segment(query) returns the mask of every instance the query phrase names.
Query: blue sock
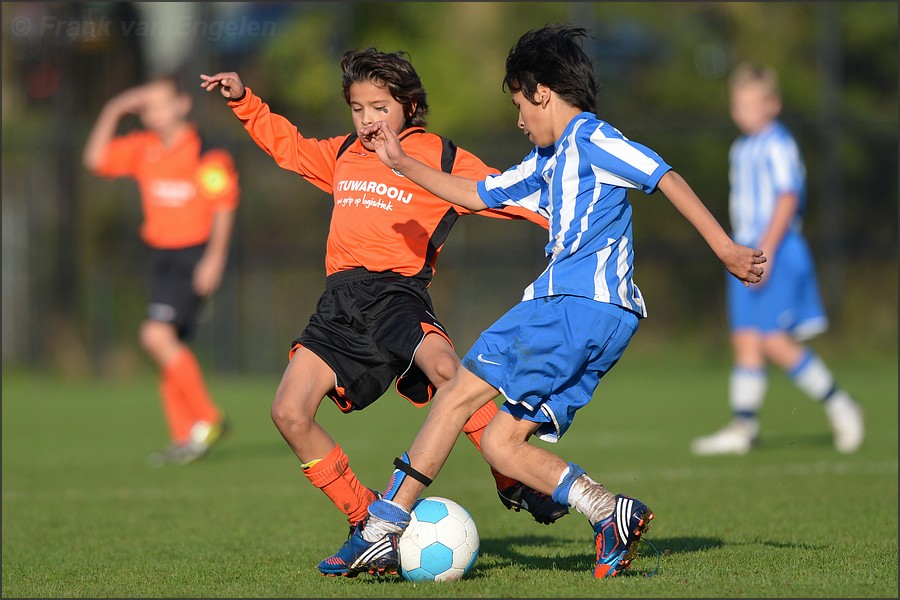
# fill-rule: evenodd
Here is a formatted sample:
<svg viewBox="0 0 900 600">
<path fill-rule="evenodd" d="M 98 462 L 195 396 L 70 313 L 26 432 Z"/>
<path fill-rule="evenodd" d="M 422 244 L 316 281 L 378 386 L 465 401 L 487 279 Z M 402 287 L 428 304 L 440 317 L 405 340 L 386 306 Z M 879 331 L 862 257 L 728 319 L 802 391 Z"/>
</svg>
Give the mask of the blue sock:
<svg viewBox="0 0 900 600">
<path fill-rule="evenodd" d="M 793 382 L 813 400 L 823 402 L 828 401 L 839 389 L 831 372 L 822 360 L 814 353 L 810 349 L 806 349 L 802 358 L 798 363 L 787 371 Z"/>
<path fill-rule="evenodd" d="M 370 515 L 379 519 L 392 523 L 402 525 L 407 525 L 410 520 L 410 513 L 399 505 L 393 502 L 381 499 L 373 502 L 369 505 L 368 511 Z"/>
<path fill-rule="evenodd" d="M 569 462 L 567 469 L 563 473 L 559 483 L 552 493 L 552 499 L 562 505 L 569 506 L 568 497 L 573 483 L 580 477 L 586 473 L 579 465 Z"/>
<path fill-rule="evenodd" d="M 409 512 L 399 505 L 388 500 L 380 499 L 371 503 L 368 508 L 369 515 L 365 521 L 364 529 L 360 532 L 361 537 L 368 542 L 375 542 L 389 534 L 401 534 L 408 527 L 411 517 Z"/>
</svg>

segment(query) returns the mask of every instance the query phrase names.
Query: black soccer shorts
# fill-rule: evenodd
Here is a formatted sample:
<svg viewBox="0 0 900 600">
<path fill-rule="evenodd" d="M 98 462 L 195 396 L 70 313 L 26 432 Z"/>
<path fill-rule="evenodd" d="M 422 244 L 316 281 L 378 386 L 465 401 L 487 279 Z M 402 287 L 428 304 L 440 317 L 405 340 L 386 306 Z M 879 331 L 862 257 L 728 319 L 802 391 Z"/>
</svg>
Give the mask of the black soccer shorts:
<svg viewBox="0 0 900 600">
<path fill-rule="evenodd" d="M 436 332 L 452 344 L 449 337 L 435 315 L 425 281 L 392 273 L 373 273 L 360 268 L 331 275 L 326 280 L 326 287 L 306 328 L 292 344 L 291 357 L 298 346 L 304 346 L 321 358 L 336 374 L 336 386 L 328 395 L 344 413 L 365 408 L 382 396 L 397 377 L 397 392 L 418 406 L 429 403 L 436 389 L 420 369 L 413 364 L 414 354 L 426 335 Z"/>
<path fill-rule="evenodd" d="M 194 292 L 193 283 L 194 269 L 201 258 L 206 244 L 179 249 L 167 249 L 151 248 L 149 256 L 149 276 L 150 302 L 147 309 L 147 319 L 170 323 L 176 328 L 179 339 L 185 340 L 191 337 L 195 330 L 203 299 Z"/>
</svg>

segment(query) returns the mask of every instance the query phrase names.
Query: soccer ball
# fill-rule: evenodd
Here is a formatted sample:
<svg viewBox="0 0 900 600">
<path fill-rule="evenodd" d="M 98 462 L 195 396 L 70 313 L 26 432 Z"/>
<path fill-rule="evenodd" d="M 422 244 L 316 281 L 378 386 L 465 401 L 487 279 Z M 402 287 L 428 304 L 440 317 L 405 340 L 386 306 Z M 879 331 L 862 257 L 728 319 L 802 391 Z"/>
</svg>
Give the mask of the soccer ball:
<svg viewBox="0 0 900 600">
<path fill-rule="evenodd" d="M 400 573 L 403 579 L 410 581 L 449 581 L 461 579 L 470 571 L 478 556 L 480 541 L 475 522 L 469 513 L 457 503 L 446 498 L 433 496 L 418 500 L 412 508 L 410 524 L 399 539 Z"/>
</svg>

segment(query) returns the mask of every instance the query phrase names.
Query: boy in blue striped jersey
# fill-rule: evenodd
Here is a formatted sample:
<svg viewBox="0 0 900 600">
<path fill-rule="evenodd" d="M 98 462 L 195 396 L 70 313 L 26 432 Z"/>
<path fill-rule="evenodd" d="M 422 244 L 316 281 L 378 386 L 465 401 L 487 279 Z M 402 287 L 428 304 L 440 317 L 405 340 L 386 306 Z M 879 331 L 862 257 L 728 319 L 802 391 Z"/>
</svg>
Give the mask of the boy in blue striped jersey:
<svg viewBox="0 0 900 600">
<path fill-rule="evenodd" d="M 800 151 L 789 130 L 777 119 L 782 107 L 776 74 L 772 69 L 744 63 L 733 71 L 729 83 L 731 117 L 741 132 L 729 152 L 731 192 L 729 202 L 733 237 L 738 243 L 759 246 L 769 258 L 763 283 L 749 290 L 728 280 L 726 294 L 734 362 L 730 378 L 729 401 L 733 418 L 723 429 L 692 441 L 692 451 L 698 455 L 745 454 L 756 443 L 759 431 L 758 413 L 762 406 L 767 385 L 767 365 L 769 361 L 784 370 L 801 390 L 824 407 L 833 431 L 835 448 L 842 453 L 854 452 L 864 440 L 863 412 L 847 392 L 838 386 L 829 368 L 804 342 L 827 329 L 828 322 L 820 297 L 813 260 L 801 228 L 806 203 L 805 172 Z"/>
<path fill-rule="evenodd" d="M 447 459 L 463 425 L 474 410 L 502 393 L 504 404 L 485 429 L 482 440 L 485 459 L 498 470 L 585 514 L 592 526 L 596 549 L 595 578 L 612 577 L 630 565 L 637 542 L 654 513 L 640 500 L 612 492 L 589 477 L 581 467 L 527 441 L 532 436 L 554 443 L 568 431 L 576 412 L 590 401 L 600 379 L 616 364 L 648 310 L 633 279 L 632 212 L 626 193 L 631 188 L 650 194 L 659 189 L 695 227 L 731 273 L 747 286 L 762 279 L 763 252 L 734 243 L 684 180 L 654 151 L 630 140 L 595 115 L 597 89 L 592 64 L 579 42 L 587 33 L 583 28 L 553 25 L 523 34 L 507 57 L 504 84 L 519 112 L 518 125 L 535 147 L 521 163 L 498 175 L 477 181 L 440 173 L 408 156 L 388 126 L 377 122 L 363 130 L 384 162 L 409 179 L 450 202 L 477 211 L 504 205 L 519 205 L 549 218 L 548 266 L 525 291 L 523 299 L 481 335 L 464 358 L 458 374 L 436 395 L 428 416 L 409 451 L 394 462 L 396 467 L 383 498 L 370 505 L 369 515 L 335 555 L 350 565 L 349 574 L 394 572 L 398 567 L 397 541 L 409 521 L 409 509 Z"/>
</svg>

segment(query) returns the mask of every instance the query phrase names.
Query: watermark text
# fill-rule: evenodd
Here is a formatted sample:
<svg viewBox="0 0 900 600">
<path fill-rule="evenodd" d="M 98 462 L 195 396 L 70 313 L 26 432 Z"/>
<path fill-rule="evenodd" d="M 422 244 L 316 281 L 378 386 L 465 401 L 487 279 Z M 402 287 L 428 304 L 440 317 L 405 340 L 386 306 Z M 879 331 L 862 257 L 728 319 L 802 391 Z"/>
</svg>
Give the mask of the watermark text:
<svg viewBox="0 0 900 600">
<path fill-rule="evenodd" d="M 16 36 L 65 37 L 75 40 L 93 39 L 115 35 L 143 37 L 165 37 L 172 36 L 201 38 L 215 42 L 227 37 L 270 37 L 276 34 L 277 25 L 275 21 L 263 21 L 244 16 L 239 18 L 203 20 L 188 15 L 165 21 L 140 19 L 125 21 L 115 20 L 103 15 L 86 15 L 76 19 L 71 19 L 50 15 L 44 15 L 37 18 L 21 16 L 14 17 L 10 22 L 10 33 Z"/>
</svg>

